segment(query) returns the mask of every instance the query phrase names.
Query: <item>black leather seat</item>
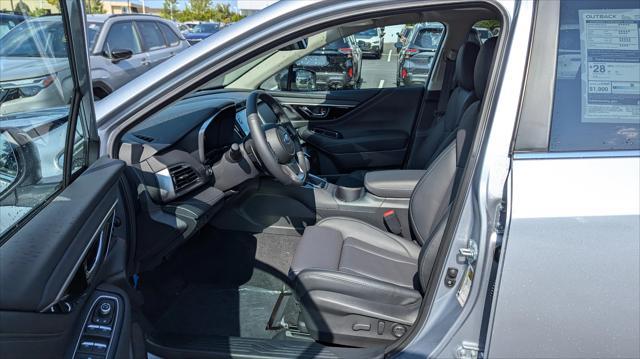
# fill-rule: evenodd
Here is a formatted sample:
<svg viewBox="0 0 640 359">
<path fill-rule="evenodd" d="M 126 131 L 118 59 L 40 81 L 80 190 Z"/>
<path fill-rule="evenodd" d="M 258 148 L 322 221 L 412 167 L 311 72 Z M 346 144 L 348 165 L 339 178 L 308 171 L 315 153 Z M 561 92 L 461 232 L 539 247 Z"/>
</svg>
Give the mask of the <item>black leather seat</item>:
<svg viewBox="0 0 640 359">
<path fill-rule="evenodd" d="M 417 317 L 426 283 L 431 272 L 437 247 L 434 243 L 442 236 L 448 215 L 450 204 L 456 191 L 471 143 L 493 56 L 496 40 L 491 38 L 482 46 L 475 65 L 474 83 L 476 100 L 465 110 L 455 135 L 436 159 L 432 162 L 412 193 L 409 210 L 412 235 L 412 240 L 398 237 L 358 220 L 342 217 L 327 218 L 306 229 L 296 251 L 290 271 L 295 284 L 295 292 L 300 301 L 305 322 L 313 338 L 320 341 L 346 345 L 363 346 L 379 342 L 386 342 L 400 338 Z"/>
<path fill-rule="evenodd" d="M 426 169 L 435 158 L 441 149 L 446 137 L 457 128 L 463 113 L 476 98 L 474 93 L 473 78 L 474 68 L 479 49 L 477 42 L 468 41 L 459 48 L 455 63 L 454 84 L 444 114 L 436 119 L 427 132 L 416 134 L 415 141 L 405 169 Z M 348 187 L 362 187 L 367 171 L 355 171 L 347 175 L 342 176 L 336 181 L 337 185 Z"/>
</svg>

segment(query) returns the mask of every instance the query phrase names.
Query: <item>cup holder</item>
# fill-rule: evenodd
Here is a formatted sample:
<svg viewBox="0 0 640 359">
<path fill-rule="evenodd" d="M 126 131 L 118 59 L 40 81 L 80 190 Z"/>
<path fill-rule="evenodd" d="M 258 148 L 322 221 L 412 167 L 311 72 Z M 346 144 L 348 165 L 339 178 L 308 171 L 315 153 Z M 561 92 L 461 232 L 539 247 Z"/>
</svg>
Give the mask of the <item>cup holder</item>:
<svg viewBox="0 0 640 359">
<path fill-rule="evenodd" d="M 337 186 L 335 194 L 336 198 L 344 202 L 350 202 L 355 201 L 361 198 L 365 193 L 364 187 L 347 187 Z"/>
</svg>

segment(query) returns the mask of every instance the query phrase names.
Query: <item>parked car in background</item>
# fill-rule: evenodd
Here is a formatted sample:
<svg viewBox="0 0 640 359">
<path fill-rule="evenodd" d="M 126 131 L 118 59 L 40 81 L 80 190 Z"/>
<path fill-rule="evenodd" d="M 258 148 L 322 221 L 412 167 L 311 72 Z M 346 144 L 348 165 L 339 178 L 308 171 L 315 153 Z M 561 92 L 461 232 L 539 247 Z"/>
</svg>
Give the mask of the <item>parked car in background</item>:
<svg viewBox="0 0 640 359">
<path fill-rule="evenodd" d="M 362 50 L 363 56 L 373 56 L 378 59 L 381 58 L 382 54 L 384 51 L 384 29 L 378 28 L 373 28 L 355 34 L 354 36 L 360 49 Z"/>
<path fill-rule="evenodd" d="M 21 23 L 21 22 L 25 20 L 24 16 L 11 13 L 0 12 L 0 38 L 2 37 L 14 27 Z"/>
<path fill-rule="evenodd" d="M 201 41 L 219 31 L 221 27 L 219 23 L 209 22 L 211 23 L 201 23 L 196 25 L 188 32 L 184 34 L 187 41 L 192 45 L 193 45 Z"/>
<path fill-rule="evenodd" d="M 432 64 L 440 43 L 444 29 L 443 25 L 439 23 L 425 23 L 416 25 L 407 41 L 406 46 L 402 47 L 399 53 L 398 61 L 397 82 L 397 86 L 410 85 L 425 84 L 431 71 Z"/>
<path fill-rule="evenodd" d="M 67 61 L 63 26 L 60 16 L 47 16 L 28 20 L 17 26 L 0 39 L 0 104 L 0 114 L 12 113 L 66 104 L 70 101 L 72 84 Z M 190 46 L 173 23 L 155 16 L 143 15 L 87 15 L 87 40 L 90 51 L 90 57 L 94 99 L 102 99 L 116 89 L 161 62 Z"/>
<path fill-rule="evenodd" d="M 284 70 L 276 76 L 277 86 L 280 90 L 300 91 L 321 90 L 354 89 L 359 87 L 361 83 L 361 73 L 363 53 L 352 35 L 335 41 L 315 50 L 310 54 L 296 61 L 291 70 Z M 293 73 L 295 77 L 289 82 L 288 73 Z"/>
</svg>

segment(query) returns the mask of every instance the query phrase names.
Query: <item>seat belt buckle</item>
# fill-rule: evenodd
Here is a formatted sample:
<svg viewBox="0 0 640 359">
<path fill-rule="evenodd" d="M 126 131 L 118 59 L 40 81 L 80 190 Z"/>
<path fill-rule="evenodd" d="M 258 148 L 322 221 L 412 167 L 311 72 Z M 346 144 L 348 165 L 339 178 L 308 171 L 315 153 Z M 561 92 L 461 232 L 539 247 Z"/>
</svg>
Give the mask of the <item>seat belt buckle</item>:
<svg viewBox="0 0 640 359">
<path fill-rule="evenodd" d="M 392 233 L 397 235 L 401 235 L 402 231 L 402 226 L 400 221 L 397 215 L 394 210 L 386 210 L 383 215 L 383 220 L 386 227 L 388 231 Z"/>
</svg>

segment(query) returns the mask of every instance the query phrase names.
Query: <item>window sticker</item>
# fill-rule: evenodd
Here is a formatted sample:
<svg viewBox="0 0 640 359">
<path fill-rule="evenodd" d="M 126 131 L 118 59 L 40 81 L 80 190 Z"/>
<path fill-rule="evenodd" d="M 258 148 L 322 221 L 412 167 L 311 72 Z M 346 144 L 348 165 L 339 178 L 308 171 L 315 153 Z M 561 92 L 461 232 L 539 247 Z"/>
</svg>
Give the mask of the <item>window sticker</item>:
<svg viewBox="0 0 640 359">
<path fill-rule="evenodd" d="M 611 9 L 609 10 L 579 10 L 580 22 L 582 105 L 582 122 L 593 123 L 639 123 L 640 116 L 640 9 Z"/>
</svg>

